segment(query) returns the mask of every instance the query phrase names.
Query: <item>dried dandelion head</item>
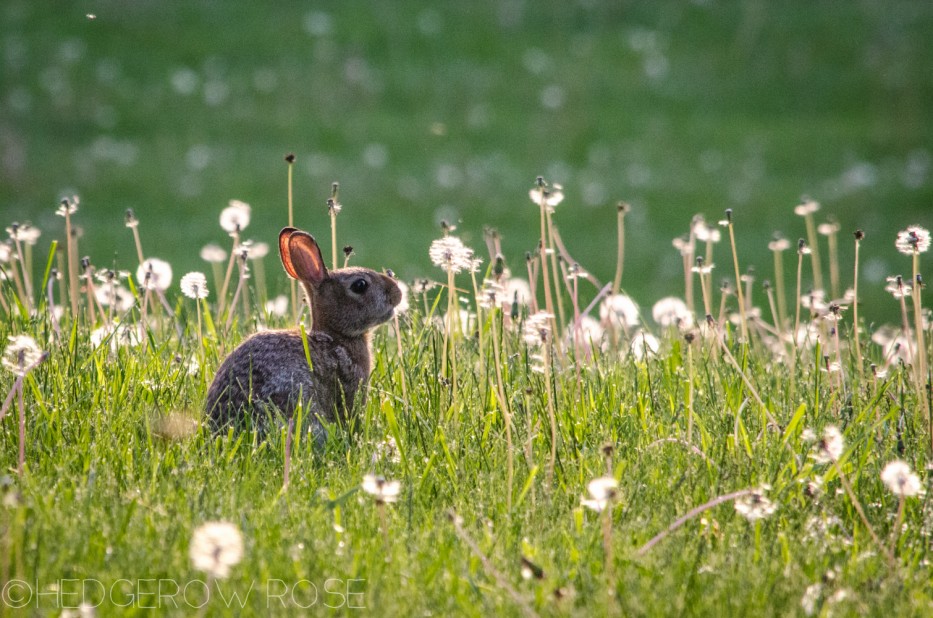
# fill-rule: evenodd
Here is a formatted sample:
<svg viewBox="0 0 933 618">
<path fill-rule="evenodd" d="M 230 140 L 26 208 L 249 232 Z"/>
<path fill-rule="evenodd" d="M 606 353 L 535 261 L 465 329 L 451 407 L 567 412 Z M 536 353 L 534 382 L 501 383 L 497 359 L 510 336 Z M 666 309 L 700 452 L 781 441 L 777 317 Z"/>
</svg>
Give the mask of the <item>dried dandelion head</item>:
<svg viewBox="0 0 933 618">
<path fill-rule="evenodd" d="M 193 532 L 189 553 L 190 558 L 195 569 L 206 572 L 212 577 L 219 579 L 225 578 L 230 574 L 230 569 L 241 561 L 244 552 L 242 536 L 238 528 L 232 523 L 220 521 L 204 523 Z"/>
</svg>

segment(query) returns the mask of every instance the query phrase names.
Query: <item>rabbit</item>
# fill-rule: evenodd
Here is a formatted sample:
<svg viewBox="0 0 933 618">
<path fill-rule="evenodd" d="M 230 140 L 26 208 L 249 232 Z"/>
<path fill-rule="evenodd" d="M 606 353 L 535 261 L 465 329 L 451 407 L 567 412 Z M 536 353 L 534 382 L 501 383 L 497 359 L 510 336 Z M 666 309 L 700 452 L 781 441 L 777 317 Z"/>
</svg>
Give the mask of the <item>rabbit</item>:
<svg viewBox="0 0 933 618">
<path fill-rule="evenodd" d="M 299 329 L 263 331 L 252 335 L 233 350 L 220 366 L 207 394 L 206 408 L 210 423 L 215 432 L 234 427 L 252 426 L 262 430 L 270 417 L 278 413 L 290 418 L 300 402 L 306 416 L 311 419 L 311 431 L 319 444 L 327 437 L 322 424 L 346 419 L 356 403 L 365 401 L 365 393 L 358 392 L 372 371 L 369 333 L 372 328 L 391 319 L 402 297 L 400 287 L 388 276 L 366 268 L 350 267 L 327 271 L 319 246 L 310 233 L 286 226 L 279 234 L 280 257 L 288 275 L 301 282 L 312 310 L 313 326 L 306 334 L 308 356 Z"/>
</svg>

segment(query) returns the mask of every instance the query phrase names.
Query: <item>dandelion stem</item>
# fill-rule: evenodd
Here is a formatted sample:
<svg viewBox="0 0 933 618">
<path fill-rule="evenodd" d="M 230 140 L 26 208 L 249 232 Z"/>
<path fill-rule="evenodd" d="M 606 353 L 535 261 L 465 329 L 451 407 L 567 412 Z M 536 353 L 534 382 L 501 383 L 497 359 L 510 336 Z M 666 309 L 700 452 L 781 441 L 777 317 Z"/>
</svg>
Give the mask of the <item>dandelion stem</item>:
<svg viewBox="0 0 933 618">
<path fill-rule="evenodd" d="M 812 254 L 812 259 L 811 263 L 812 267 L 814 284 L 815 289 L 824 290 L 823 285 L 821 263 L 819 252 L 818 239 L 816 228 L 812 212 L 808 212 L 805 216 L 805 221 L 808 239 Z"/>
<path fill-rule="evenodd" d="M 556 414 L 552 394 L 552 378 L 550 344 L 550 339 L 542 345 L 543 353 L 543 360 L 545 379 L 546 399 L 549 417 L 551 434 L 550 455 L 547 472 L 547 484 L 550 489 L 553 481 L 556 460 L 557 436 L 557 425 Z"/>
<path fill-rule="evenodd" d="M 863 360 L 859 337 L 859 323 L 858 316 L 859 298 L 858 294 L 859 274 L 859 253 L 861 241 L 864 235 L 861 230 L 856 230 L 855 235 L 854 266 L 853 281 L 853 294 L 854 296 L 852 304 L 853 310 L 853 328 L 854 346 L 856 353 L 857 365 L 860 381 L 864 376 Z"/>
<path fill-rule="evenodd" d="M 218 300 L 218 320 L 226 307 L 226 297 L 232 275 L 234 265 L 239 244 L 239 231 L 235 230 L 231 235 L 233 242 L 224 280 L 223 284 L 221 288 Z M 231 306 L 236 308 L 236 302 L 234 301 Z"/>
<path fill-rule="evenodd" d="M 78 317 L 78 282 L 76 261 L 72 226 L 70 213 L 71 209 L 70 203 L 66 200 L 64 204 L 66 227 L 66 240 L 68 268 L 69 288 L 69 295 L 71 307 L 72 317 L 75 321 Z"/>
<path fill-rule="evenodd" d="M 665 529 L 639 548 L 636 552 L 636 556 L 643 556 L 661 541 L 688 521 L 700 514 L 722 503 L 735 500 L 739 498 L 753 493 L 755 489 L 746 489 L 717 497 L 701 505 L 690 510 L 684 515 L 676 520 Z"/>
<path fill-rule="evenodd" d="M 618 295 L 620 291 L 623 272 L 625 239 L 625 231 L 624 218 L 630 207 L 626 202 L 619 202 L 617 206 L 617 259 L 615 276 L 613 280 L 612 295 Z"/>
<path fill-rule="evenodd" d="M 448 516 L 453 525 L 457 536 L 468 546 L 471 551 L 480 561 L 486 573 L 496 581 L 498 586 L 504 590 L 521 609 L 526 616 L 534 617 L 538 615 L 524 600 L 515 589 L 511 586 L 506 578 L 497 570 L 475 542 L 467 533 L 463 527 L 459 518 L 454 511 L 450 511 Z"/>
<path fill-rule="evenodd" d="M 832 458 L 832 462 L 837 472 L 839 478 L 853 506 L 870 535 L 876 544 L 886 557 L 892 570 L 896 567 L 896 561 L 893 555 L 888 549 L 886 545 L 882 542 L 868 520 L 860 503 L 852 487 L 842 469 L 837 459 Z"/>
<path fill-rule="evenodd" d="M 736 289 L 740 315 L 741 332 L 743 340 L 748 344 L 748 332 L 745 303 L 740 275 L 740 269 L 737 254 L 732 213 L 732 209 L 727 209 L 726 214 L 735 273 Z"/>
</svg>

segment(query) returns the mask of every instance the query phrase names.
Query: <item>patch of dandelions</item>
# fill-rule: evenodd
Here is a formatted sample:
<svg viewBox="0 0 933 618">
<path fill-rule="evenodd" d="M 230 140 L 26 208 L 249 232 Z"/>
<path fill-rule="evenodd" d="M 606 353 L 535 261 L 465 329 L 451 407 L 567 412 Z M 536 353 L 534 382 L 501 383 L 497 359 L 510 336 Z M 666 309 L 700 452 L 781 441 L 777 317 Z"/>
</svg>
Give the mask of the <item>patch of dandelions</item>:
<svg viewBox="0 0 933 618">
<path fill-rule="evenodd" d="M 242 536 L 238 528 L 232 523 L 221 521 L 204 523 L 193 532 L 189 551 L 189 555 L 194 568 L 207 574 L 214 579 L 222 579 L 228 576 L 231 568 L 242 560 L 244 549 Z"/>
<path fill-rule="evenodd" d="M 753 491 L 736 499 L 734 503 L 734 507 L 737 512 L 750 522 L 755 522 L 766 518 L 773 514 L 777 509 L 777 505 L 765 495 L 765 492 L 770 489 L 770 485 L 763 485 L 758 489 Z"/>
</svg>

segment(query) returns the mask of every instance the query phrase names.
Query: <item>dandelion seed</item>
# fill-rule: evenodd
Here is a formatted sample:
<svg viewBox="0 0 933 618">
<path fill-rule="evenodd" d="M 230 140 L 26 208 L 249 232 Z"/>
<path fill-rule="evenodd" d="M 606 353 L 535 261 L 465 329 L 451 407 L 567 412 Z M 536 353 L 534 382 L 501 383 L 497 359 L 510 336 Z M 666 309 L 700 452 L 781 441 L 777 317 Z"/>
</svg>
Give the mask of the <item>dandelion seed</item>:
<svg viewBox="0 0 933 618">
<path fill-rule="evenodd" d="M 201 259 L 210 263 L 221 263 L 225 262 L 227 258 L 227 251 L 215 244 L 211 243 L 211 244 L 206 245 L 201 249 L 200 254 Z"/>
<path fill-rule="evenodd" d="M 288 298 L 284 295 L 280 295 L 270 300 L 265 303 L 264 308 L 267 313 L 273 316 L 280 317 L 285 317 L 288 311 Z"/>
<path fill-rule="evenodd" d="M 635 359 L 640 361 L 645 359 L 650 356 L 655 356 L 660 348 L 660 341 L 654 336 L 649 333 L 643 332 L 639 332 L 633 338 L 630 345 L 631 352 Z"/>
<path fill-rule="evenodd" d="M 189 553 L 190 558 L 195 569 L 206 572 L 212 577 L 219 579 L 226 578 L 230 572 L 230 568 L 239 563 L 243 556 L 243 541 L 240 531 L 234 524 L 227 522 L 208 522 L 197 528 L 193 533 Z"/>
<path fill-rule="evenodd" d="M 819 608 L 821 599 L 823 594 L 823 587 L 821 583 L 814 583 L 807 587 L 801 599 L 800 604 L 804 612 L 808 616 L 812 616 L 816 614 Z"/>
<path fill-rule="evenodd" d="M 781 237 L 782 238 L 776 238 L 769 242 L 768 249 L 773 252 L 782 252 L 786 250 L 790 249 L 790 241 L 785 238 Z"/>
<path fill-rule="evenodd" d="M 840 230 L 840 226 L 838 222 L 832 221 L 823 223 L 817 226 L 817 230 L 819 234 L 826 236 L 830 236 L 836 233 Z"/>
<path fill-rule="evenodd" d="M 632 327 L 637 326 L 640 322 L 640 314 L 638 306 L 629 296 L 622 294 L 618 294 L 607 297 L 600 305 L 600 318 L 602 322 L 612 325 L 621 325 L 627 327 Z"/>
<path fill-rule="evenodd" d="M 919 476 L 913 473 L 908 463 L 898 460 L 893 460 L 886 465 L 882 471 L 880 476 L 882 481 L 893 494 L 902 497 L 913 497 L 919 495 L 923 489 Z"/>
<path fill-rule="evenodd" d="M 253 260 L 261 259 L 267 256 L 269 252 L 269 245 L 264 242 L 255 242 L 249 241 L 248 248 L 248 259 Z"/>
<path fill-rule="evenodd" d="M 377 504 L 392 503 L 397 501 L 400 493 L 401 481 L 389 481 L 381 476 L 370 474 L 366 474 L 363 479 L 362 484 L 362 489 L 367 493 L 373 496 Z"/>
<path fill-rule="evenodd" d="M 898 251 L 903 254 L 911 255 L 923 253 L 929 250 L 931 243 L 931 235 L 929 231 L 919 226 L 910 226 L 906 229 L 899 232 L 895 241 L 895 245 Z"/>
<path fill-rule="evenodd" d="M 601 512 L 607 508 L 618 494 L 618 482 L 615 478 L 606 476 L 607 477 L 599 477 L 590 481 L 587 486 L 587 490 L 590 497 L 581 499 L 582 505 L 597 512 Z"/>
<path fill-rule="evenodd" d="M 542 199 L 549 212 L 554 212 L 555 207 L 563 201 L 564 197 L 562 189 L 562 185 L 555 183 L 549 186 L 542 183 L 542 186 L 537 186 L 529 191 L 529 196 L 531 200 L 536 206 L 540 206 Z"/>
<path fill-rule="evenodd" d="M 220 215 L 220 225 L 223 230 L 231 234 L 240 232 L 249 225 L 251 216 L 251 208 L 249 204 L 238 200 L 230 200 L 228 207 L 224 208 Z"/>
<path fill-rule="evenodd" d="M 679 298 L 673 297 L 666 297 L 656 302 L 652 309 L 652 316 L 657 323 L 664 327 L 677 326 L 683 328 L 688 328 L 694 324 L 693 314 L 689 310 L 685 302 Z"/>
<path fill-rule="evenodd" d="M 766 490 L 771 488 L 766 485 L 761 488 L 739 498 L 734 503 L 734 507 L 736 511 L 750 522 L 754 522 L 768 517 L 774 513 L 777 509 L 777 505 L 764 495 Z"/>
<path fill-rule="evenodd" d="M 429 256 L 432 262 L 446 272 L 459 273 L 465 270 L 475 270 L 476 267 L 473 250 L 465 246 L 459 238 L 452 236 L 446 236 L 432 242 L 429 251 Z"/>
<path fill-rule="evenodd" d="M 799 216 L 804 216 L 810 215 L 816 212 L 820 209 L 820 204 L 812 199 L 804 199 L 802 203 L 794 207 L 794 213 Z"/>
<path fill-rule="evenodd" d="M 554 316 L 548 312 L 538 312 L 529 316 L 525 322 L 523 330 L 523 338 L 526 344 L 533 347 L 538 347 L 546 345 L 550 339 L 551 329 L 551 323 Z"/>
<path fill-rule="evenodd" d="M 208 294 L 207 281 L 205 275 L 199 272 L 190 272 L 183 276 L 180 281 L 180 287 L 183 294 L 189 298 L 194 299 L 200 299 L 207 298 Z"/>
<path fill-rule="evenodd" d="M 839 460 L 844 451 L 844 439 L 842 434 L 836 426 L 829 425 L 825 427 L 822 437 L 816 444 L 814 448 L 813 459 L 820 464 L 833 463 Z"/>
<path fill-rule="evenodd" d="M 76 195 L 69 198 L 64 198 L 56 211 L 56 215 L 64 217 L 76 213 L 78 209 L 79 199 Z"/>
<path fill-rule="evenodd" d="M 488 279 L 483 282 L 478 301 L 480 307 L 489 310 L 502 306 L 508 303 L 510 299 L 507 295 L 505 287 L 495 280 Z"/>
<path fill-rule="evenodd" d="M 9 337 L 9 343 L 4 351 L 2 362 L 2 366 L 17 376 L 24 377 L 34 366 L 40 362 L 44 354 L 34 339 L 27 335 L 17 335 Z"/>
<path fill-rule="evenodd" d="M 891 294 L 895 299 L 908 298 L 912 296 L 912 287 L 904 282 L 902 275 L 886 277 L 887 284 L 884 289 Z"/>
<path fill-rule="evenodd" d="M 172 269 L 169 263 L 157 258 L 148 258 L 139 266 L 136 273 L 136 277 L 141 287 L 145 289 L 163 291 L 167 290 L 171 283 L 172 279 Z"/>
<path fill-rule="evenodd" d="M 701 242 L 710 243 L 718 243 L 721 239 L 721 233 L 719 228 L 709 225 L 702 217 L 698 217 L 694 222 L 692 228 L 694 237 Z"/>
</svg>

